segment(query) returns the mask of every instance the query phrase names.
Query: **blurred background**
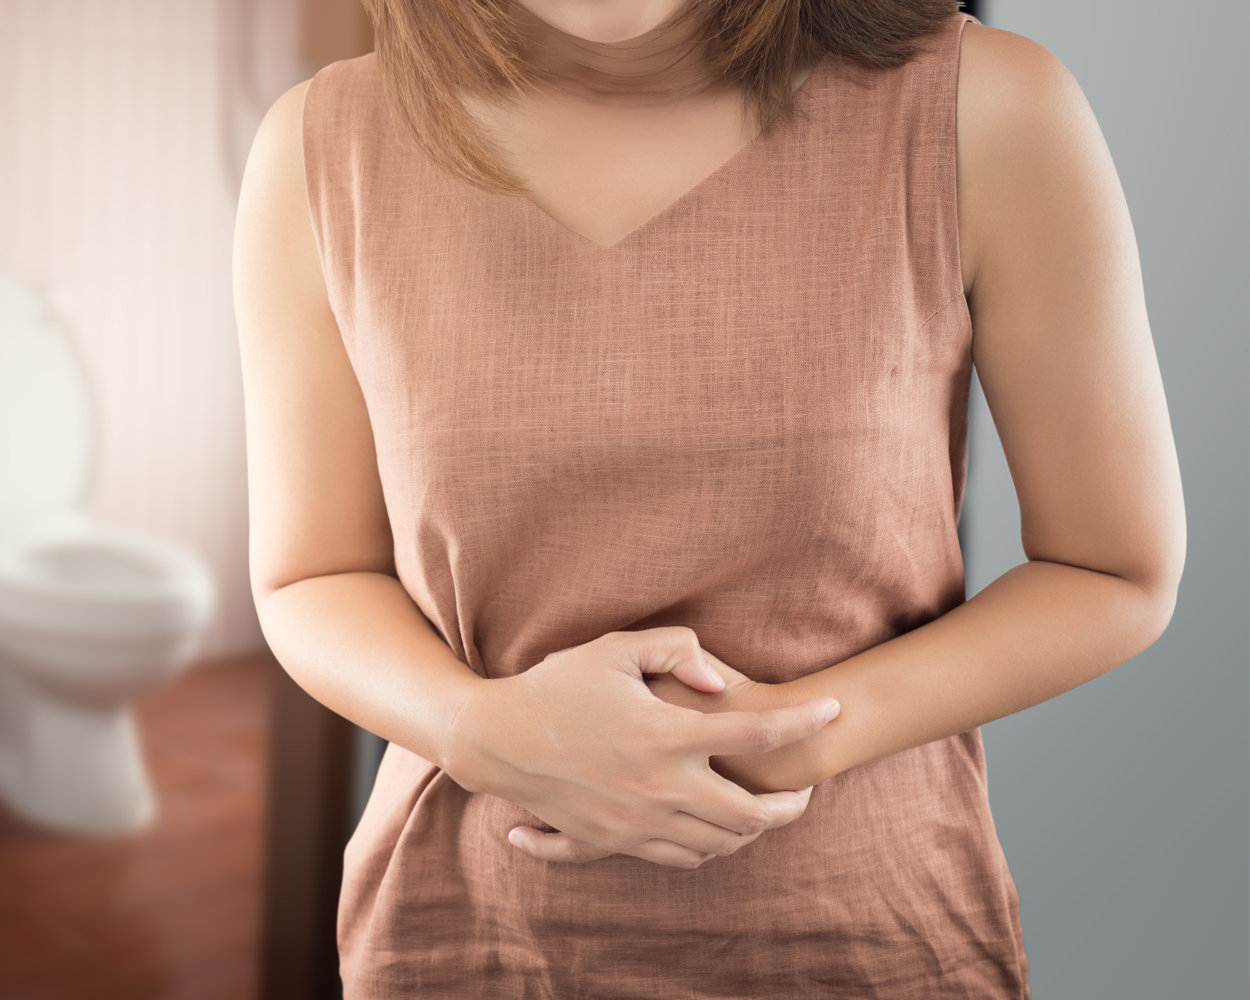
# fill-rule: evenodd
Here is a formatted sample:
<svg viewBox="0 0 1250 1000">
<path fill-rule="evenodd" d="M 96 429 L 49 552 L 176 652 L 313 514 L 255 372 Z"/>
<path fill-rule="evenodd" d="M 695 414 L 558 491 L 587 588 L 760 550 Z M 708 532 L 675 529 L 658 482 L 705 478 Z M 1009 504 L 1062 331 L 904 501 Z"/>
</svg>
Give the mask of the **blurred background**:
<svg viewBox="0 0 1250 1000">
<path fill-rule="evenodd" d="M 254 613 L 247 573 L 246 464 L 241 387 L 231 288 L 231 245 L 242 167 L 260 119 L 274 98 L 327 63 L 371 50 L 373 33 L 355 0 L 0 0 L 0 558 L 0 998 L 15 1000 L 337 997 L 334 917 L 342 850 L 368 794 L 381 743 L 306 697 L 269 656 Z M 1028 36 L 1057 54 L 1081 84 L 1108 140 L 1133 215 L 1152 325 L 1181 461 L 1189 524 L 1188 558 L 1176 614 L 1165 636 L 1131 662 L 1054 700 L 984 726 L 995 822 L 1017 885 L 1035 998 L 1243 998 L 1250 994 L 1250 683 L 1250 292 L 1250 78 L 1243 52 L 1250 12 L 1242 0 L 1218 0 L 1180 12 L 1163 2 L 1003 1 L 963 5 L 987 24 Z M 1015 495 L 989 414 L 974 378 L 968 492 L 960 528 L 971 596 L 1023 557 Z"/>
</svg>

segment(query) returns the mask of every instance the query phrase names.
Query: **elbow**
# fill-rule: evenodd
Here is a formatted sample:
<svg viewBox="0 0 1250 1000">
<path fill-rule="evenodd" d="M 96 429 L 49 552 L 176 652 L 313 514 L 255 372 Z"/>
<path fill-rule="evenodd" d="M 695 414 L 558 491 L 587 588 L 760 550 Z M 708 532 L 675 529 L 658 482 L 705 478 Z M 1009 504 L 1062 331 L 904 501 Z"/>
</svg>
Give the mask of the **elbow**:
<svg viewBox="0 0 1250 1000">
<path fill-rule="evenodd" d="M 1152 631 L 1151 643 L 1158 640 L 1164 633 L 1172 620 L 1176 607 L 1179 587 L 1177 583 L 1166 588 L 1157 588 L 1153 594 L 1154 624 Z"/>
<path fill-rule="evenodd" d="M 323 571 L 263 575 L 253 571 L 250 582 L 253 601 L 258 614 L 262 613 L 265 603 L 277 593 L 300 583 L 334 577 L 369 575 L 396 579 L 395 574 L 382 566 L 362 564 L 356 567 L 347 566 L 335 568 L 327 568 Z"/>
<path fill-rule="evenodd" d="M 1123 576 L 1143 594 L 1144 617 L 1149 622 L 1150 644 L 1163 635 L 1174 616 L 1181 584 L 1186 556 L 1186 533 L 1183 518 L 1178 521 L 1169 544 L 1160 548 L 1146 570 L 1132 575 Z"/>
<path fill-rule="evenodd" d="M 1172 620 L 1177 605 L 1180 581 L 1179 573 L 1172 577 L 1144 581 L 1133 579 L 1128 579 L 1141 593 L 1141 615 L 1142 627 L 1146 634 L 1145 649 L 1162 637 Z"/>
<path fill-rule="evenodd" d="M 317 574 L 310 575 L 262 578 L 253 577 L 251 581 L 251 587 L 253 602 L 258 614 L 262 613 L 265 604 L 275 594 L 297 583 L 316 578 Z"/>
<path fill-rule="evenodd" d="M 1149 582 L 1143 585 L 1143 589 L 1151 598 L 1156 613 L 1157 631 L 1156 639 L 1163 634 L 1174 616 L 1183 575 L 1187 544 L 1183 517 L 1174 533 L 1174 543 L 1171 547 L 1171 554 L 1163 563 L 1164 568 L 1153 576 Z"/>
<path fill-rule="evenodd" d="M 253 571 L 250 578 L 250 586 L 254 607 L 259 614 L 268 598 L 284 586 L 295 581 L 279 579 L 269 575 L 263 575 Z"/>
<path fill-rule="evenodd" d="M 265 605 L 274 594 L 294 584 L 312 578 L 309 576 L 262 574 L 253 573 L 250 581 L 253 603 L 259 617 L 263 617 L 263 610 Z"/>
</svg>

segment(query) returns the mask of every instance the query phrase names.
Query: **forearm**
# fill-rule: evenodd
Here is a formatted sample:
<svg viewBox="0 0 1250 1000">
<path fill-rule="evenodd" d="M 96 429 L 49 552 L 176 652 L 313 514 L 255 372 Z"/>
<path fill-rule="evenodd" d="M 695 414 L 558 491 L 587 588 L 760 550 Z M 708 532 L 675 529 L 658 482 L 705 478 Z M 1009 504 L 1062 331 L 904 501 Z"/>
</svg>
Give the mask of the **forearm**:
<svg viewBox="0 0 1250 1000">
<path fill-rule="evenodd" d="M 815 673 L 778 685 L 779 704 L 795 704 L 817 696 L 835 697 L 842 705 L 841 715 L 823 731 L 808 739 L 804 756 L 788 759 L 790 773 L 769 775 L 771 787 L 799 787 L 818 783 L 850 768 L 911 747 L 956 734 L 1055 697 L 1110 670 L 1150 646 L 1165 629 L 1173 605 L 1119 577 L 1057 563 L 1036 560 L 1012 568 L 972 598 L 930 622 Z"/>
<path fill-rule="evenodd" d="M 313 577 L 283 586 L 264 597 L 257 605 L 262 630 L 273 654 L 295 682 L 317 701 L 363 728 L 408 749 L 440 767 L 444 766 L 456 714 L 473 688 L 487 682 L 457 658 L 411 600 L 398 580 L 382 573 L 356 572 Z"/>
</svg>

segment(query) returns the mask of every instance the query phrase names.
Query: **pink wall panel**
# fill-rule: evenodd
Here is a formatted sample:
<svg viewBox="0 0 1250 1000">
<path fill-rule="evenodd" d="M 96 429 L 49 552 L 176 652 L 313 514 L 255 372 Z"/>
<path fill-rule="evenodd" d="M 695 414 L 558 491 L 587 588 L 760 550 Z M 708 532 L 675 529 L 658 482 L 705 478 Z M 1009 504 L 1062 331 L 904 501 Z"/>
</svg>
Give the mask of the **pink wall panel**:
<svg viewBox="0 0 1250 1000">
<path fill-rule="evenodd" d="M 296 57 L 298 10 L 295 0 L 3 0 L 0 15 L 0 268 L 69 295 L 69 313 L 96 380 L 101 404 L 101 474 L 88 510 L 104 522 L 164 535 L 195 550 L 211 565 L 219 586 L 219 611 L 202 648 L 203 657 L 229 655 L 263 646 L 251 599 L 247 570 L 246 475 L 241 387 L 231 288 L 231 246 L 241 165 L 264 109 L 280 92 L 312 73 Z"/>
</svg>

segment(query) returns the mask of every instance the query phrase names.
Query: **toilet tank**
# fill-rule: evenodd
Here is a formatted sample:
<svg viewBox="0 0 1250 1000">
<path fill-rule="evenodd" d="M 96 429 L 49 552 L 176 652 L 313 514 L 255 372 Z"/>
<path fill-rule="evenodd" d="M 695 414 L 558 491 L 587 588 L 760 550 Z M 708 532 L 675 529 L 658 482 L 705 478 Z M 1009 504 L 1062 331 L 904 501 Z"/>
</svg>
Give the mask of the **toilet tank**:
<svg viewBox="0 0 1250 1000">
<path fill-rule="evenodd" d="M 0 271 L 0 540 L 20 533 L 30 522 L 76 514 L 87 505 L 95 474 L 98 426 L 93 387 L 83 355 L 63 312 L 45 291 L 11 273 Z"/>
</svg>

